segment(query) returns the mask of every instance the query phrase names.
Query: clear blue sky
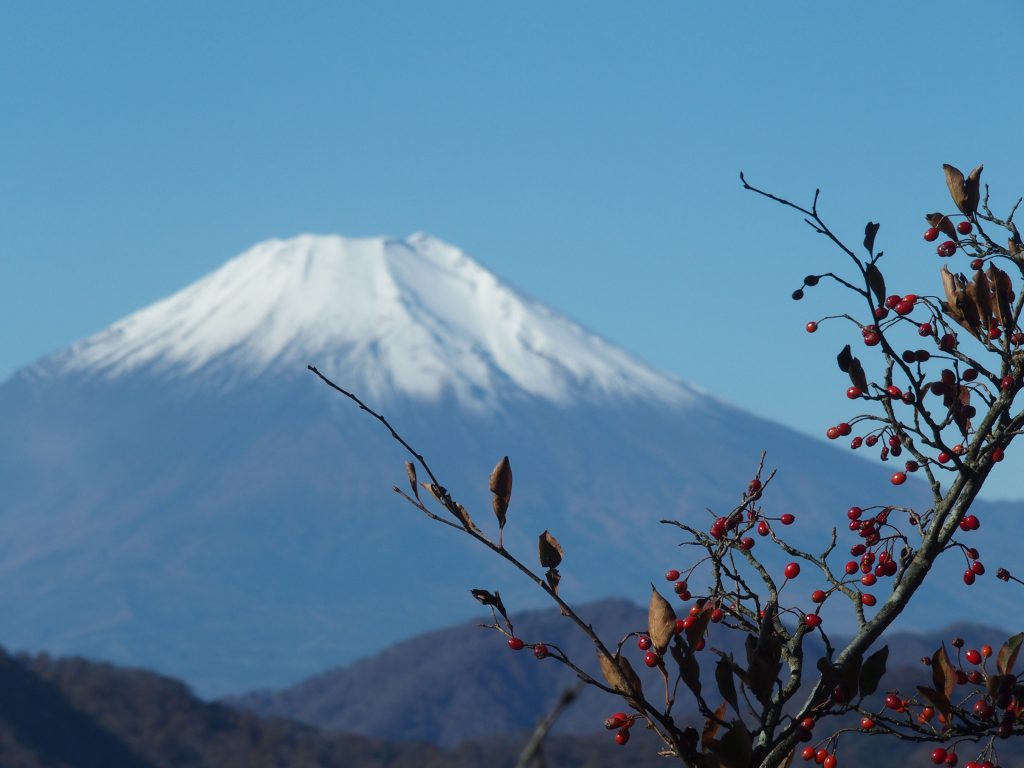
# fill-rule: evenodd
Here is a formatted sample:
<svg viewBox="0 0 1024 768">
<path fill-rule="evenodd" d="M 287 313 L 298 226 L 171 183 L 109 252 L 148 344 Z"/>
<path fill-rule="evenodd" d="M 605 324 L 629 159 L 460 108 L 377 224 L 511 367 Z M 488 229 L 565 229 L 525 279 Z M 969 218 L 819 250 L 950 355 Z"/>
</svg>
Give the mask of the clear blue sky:
<svg viewBox="0 0 1024 768">
<path fill-rule="evenodd" d="M 504 279 L 661 368 L 770 418 L 817 435 L 850 413 L 832 356 L 846 339 L 838 328 L 809 337 L 801 330 L 805 321 L 843 306 L 840 294 L 820 291 L 799 305 L 787 298 L 803 274 L 837 265 L 836 257 L 793 216 L 739 189 L 738 175 L 804 201 L 821 185 L 823 207 L 838 230 L 857 243 L 868 218 L 883 222 L 879 241 L 890 257 L 891 285 L 921 293 L 937 290 L 938 260 L 920 238 L 923 212 L 949 207 L 939 165 L 984 163 L 997 206 L 1005 210 L 1024 189 L 1019 32 L 1024 9 L 1018 2 L 931 3 L 441 2 L 4 3 L 0 14 L 0 377 L 185 285 L 260 239 L 312 231 L 360 235 L 427 231 L 464 248 Z M 996 495 L 1024 496 L 1024 491 L 997 478 Z"/>
</svg>

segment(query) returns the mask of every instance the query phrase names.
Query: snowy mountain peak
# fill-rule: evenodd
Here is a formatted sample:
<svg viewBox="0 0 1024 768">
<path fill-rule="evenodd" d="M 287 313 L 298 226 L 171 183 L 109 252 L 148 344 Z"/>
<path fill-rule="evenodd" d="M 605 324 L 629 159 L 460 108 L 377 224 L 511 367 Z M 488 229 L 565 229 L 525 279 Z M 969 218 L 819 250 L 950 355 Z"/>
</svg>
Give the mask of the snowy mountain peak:
<svg viewBox="0 0 1024 768">
<path fill-rule="evenodd" d="M 558 402 L 607 397 L 647 398 L 674 404 L 687 404 L 695 394 L 683 384 L 661 375 L 563 317 L 510 288 L 460 250 L 425 234 L 417 233 L 405 238 L 351 238 L 308 235 L 260 243 L 181 291 L 127 317 L 55 356 L 56 368 L 115 378 L 143 368 L 167 376 L 215 374 L 219 382 L 237 382 L 279 369 L 301 370 L 310 361 L 349 386 L 379 400 L 393 394 L 433 400 L 449 393 L 467 405 L 491 406 L 507 397 L 526 394 Z"/>
</svg>

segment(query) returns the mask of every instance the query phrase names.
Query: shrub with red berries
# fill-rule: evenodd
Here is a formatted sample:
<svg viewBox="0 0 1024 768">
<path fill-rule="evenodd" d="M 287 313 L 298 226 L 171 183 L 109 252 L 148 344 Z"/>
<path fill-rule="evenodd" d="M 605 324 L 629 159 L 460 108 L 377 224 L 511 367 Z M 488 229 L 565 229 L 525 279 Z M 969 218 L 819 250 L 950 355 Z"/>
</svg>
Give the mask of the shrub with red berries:
<svg viewBox="0 0 1024 768">
<path fill-rule="evenodd" d="M 992 213 L 981 187 L 981 165 L 966 175 L 948 164 L 943 168 L 954 209 L 926 214 L 925 239 L 943 261 L 934 279 L 910 292 L 890 290 L 876 241 L 880 225 L 869 221 L 857 247 L 843 242 L 820 216 L 817 193 L 808 208 L 755 188 L 740 175 L 744 188 L 800 213 L 813 230 L 838 247 L 848 269 L 827 268 L 806 276 L 791 297 L 800 301 L 827 285 L 838 286 L 854 299 L 848 311 L 807 321 L 808 343 L 820 344 L 822 324 L 839 323 L 850 341 L 832 354 L 845 381 L 837 382 L 837 403 L 849 411 L 823 431 L 828 439 L 850 438 L 850 449 L 875 451 L 888 468 L 891 498 L 849 500 L 857 505 L 835 511 L 837 527 L 819 554 L 797 549 L 780 534 L 799 524 L 799 510 L 774 515 L 764 506 L 775 473 L 764 470 L 764 459 L 732 510 L 668 523 L 696 555 L 663 573 L 672 590 L 651 588 L 647 624 L 615 642 L 600 637 L 558 593 L 565 550 L 549 530 L 538 534 L 537 569 L 503 546 L 502 535 L 511 501 L 512 469 L 506 456 L 488 478 L 498 536 L 486 533 L 438 480 L 427 463 L 380 415 L 313 369 L 316 374 L 380 420 L 412 455 L 406 466 L 410 489 L 394 489 L 422 513 L 471 537 L 530 577 L 593 642 L 596 659 L 570 659 L 551 642 L 518 636 L 499 592 L 473 588 L 472 595 L 492 612 L 492 624 L 513 652 L 529 647 L 536 659 L 566 665 L 583 681 L 619 698 L 621 710 L 604 721 L 618 745 L 625 746 L 636 723 L 659 736 L 664 754 L 695 768 L 777 768 L 800 759 L 830 768 L 839 767 L 845 738 L 894 738 L 921 744 L 922 764 L 996 768 L 999 743 L 1024 733 L 1024 676 L 1015 670 L 1024 635 L 967 648 L 958 638 L 923 659 L 928 674 L 910 692 L 884 686 L 889 647 L 882 642 L 893 621 L 915 596 L 939 556 L 962 558 L 964 585 L 988 581 L 978 532 L 985 522 L 969 510 L 989 475 L 1024 427 L 1024 408 L 1013 406 L 1024 381 L 1024 332 L 1019 323 L 1024 300 L 1024 245 L 1011 214 L 1001 218 Z M 853 614 L 857 630 L 841 643 L 829 636 L 831 610 L 842 605 Z M 911 510 L 900 497 L 922 478 L 933 495 L 928 509 Z M 702 722 L 687 724 L 672 716 L 679 695 L 692 698 Z M 718 645 L 725 633 L 740 633 L 745 653 L 738 657 Z M 806 656 L 808 637 L 823 643 L 825 655 L 811 663 Z M 996 568 L 996 581 L 1022 583 L 1005 567 Z M 646 666 L 659 683 L 645 686 L 636 670 Z"/>
</svg>

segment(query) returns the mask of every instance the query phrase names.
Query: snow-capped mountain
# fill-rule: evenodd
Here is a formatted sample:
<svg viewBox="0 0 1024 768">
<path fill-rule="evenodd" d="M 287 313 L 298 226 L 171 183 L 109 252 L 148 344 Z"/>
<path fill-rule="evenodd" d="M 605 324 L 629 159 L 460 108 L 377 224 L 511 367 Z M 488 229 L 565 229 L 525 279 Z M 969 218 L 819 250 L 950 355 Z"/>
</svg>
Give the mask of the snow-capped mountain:
<svg viewBox="0 0 1024 768">
<path fill-rule="evenodd" d="M 261 243 L 187 288 L 114 324 L 59 356 L 60 369 L 117 377 L 142 369 L 176 378 L 200 373 L 232 382 L 276 372 L 300 370 L 314 359 L 324 370 L 343 373 L 350 385 L 376 400 L 397 396 L 436 401 L 447 390 L 463 405 L 488 408 L 525 394 L 563 404 L 582 397 L 618 396 L 653 399 L 677 406 L 691 400 L 691 392 L 547 308 L 518 294 L 458 249 L 424 234 L 401 239 L 307 236 Z"/>
<path fill-rule="evenodd" d="M 794 542 L 820 548 L 823 531 L 843 522 L 849 504 L 912 503 L 924 495 L 910 483 L 895 491 L 877 466 L 730 406 L 655 371 L 509 287 L 457 249 L 421 234 L 404 239 L 305 237 L 260 244 L 191 286 L 20 372 L 0 386 L 0 643 L 152 666 L 188 680 L 207 695 L 289 683 L 428 629 L 480 614 L 469 588 L 500 589 L 510 610 L 542 604 L 543 598 L 515 572 L 449 529 L 432 523 L 390 492 L 405 480 L 403 451 L 378 424 L 304 370 L 312 362 L 384 412 L 482 526 L 494 528 L 486 479 L 498 457 L 510 455 L 516 487 L 504 536 L 506 545 L 532 563 L 539 533 L 548 528 L 566 548 L 560 592 L 574 602 L 614 595 L 645 602 L 649 581 L 691 559 L 661 517 L 707 523 L 710 509 L 729 509 L 752 475 L 762 450 L 779 473 L 765 497 L 770 511 L 797 513 Z M 1006 590 L 987 592 L 983 605 L 955 574 L 964 567 L 950 555 L 948 588 L 907 613 L 919 625 L 940 624 L 970 607 L 972 619 L 999 623 L 1016 601 Z M 986 506 L 984 526 L 1010 525 L 1012 507 Z M 1013 539 L 995 537 L 993 556 L 1011 552 Z"/>
</svg>

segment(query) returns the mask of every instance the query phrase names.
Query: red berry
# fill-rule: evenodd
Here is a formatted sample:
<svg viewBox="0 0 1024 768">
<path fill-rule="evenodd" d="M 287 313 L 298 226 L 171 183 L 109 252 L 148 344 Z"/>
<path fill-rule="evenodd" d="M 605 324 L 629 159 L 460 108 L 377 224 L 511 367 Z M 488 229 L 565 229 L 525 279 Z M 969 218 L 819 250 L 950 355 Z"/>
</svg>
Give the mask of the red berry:
<svg viewBox="0 0 1024 768">
<path fill-rule="evenodd" d="M 969 570 L 965 570 L 963 577 L 963 582 L 969 586 L 974 584 L 976 577 L 973 571 Z"/>
<path fill-rule="evenodd" d="M 677 619 L 674 630 L 674 635 L 680 635 L 685 629 L 685 621 L 682 619 Z"/>
<path fill-rule="evenodd" d="M 902 299 L 894 308 L 894 311 L 901 316 L 909 315 L 914 309 L 914 303 Z"/>
<path fill-rule="evenodd" d="M 929 242 L 933 242 L 938 238 L 940 234 L 940 230 L 934 227 L 929 227 L 931 228 L 926 229 L 923 235 L 924 239 Z"/>
<path fill-rule="evenodd" d="M 941 337 L 939 344 L 940 349 L 947 351 L 953 350 L 956 346 L 956 337 L 952 334 L 946 334 Z"/>
<path fill-rule="evenodd" d="M 811 613 L 804 616 L 804 624 L 811 629 L 816 628 L 821 625 L 822 621 L 820 615 Z"/>
<path fill-rule="evenodd" d="M 976 665 L 981 663 L 982 658 L 980 651 L 975 649 L 971 649 L 965 652 L 965 658 L 968 663 Z"/>
<path fill-rule="evenodd" d="M 650 667 L 654 667 L 658 665 L 660 660 L 659 656 L 656 652 L 652 651 L 647 651 L 644 656 L 644 662 L 646 666 Z"/>
<path fill-rule="evenodd" d="M 1004 450 L 1000 447 L 995 447 L 992 452 L 992 460 L 995 462 L 1001 462 L 1004 458 Z"/>
<path fill-rule="evenodd" d="M 980 258 L 976 258 L 971 261 L 970 265 L 972 269 L 977 270 L 981 270 L 984 265 L 984 260 Z"/>
<path fill-rule="evenodd" d="M 836 768 L 838 762 L 836 756 L 833 754 L 829 754 L 825 759 L 822 764 L 823 768 Z"/>
<path fill-rule="evenodd" d="M 945 241 L 937 247 L 937 252 L 940 257 L 948 258 L 954 255 L 956 251 L 956 243 L 953 241 Z"/>
<path fill-rule="evenodd" d="M 757 531 L 759 535 L 763 536 L 767 536 L 770 531 L 770 525 L 765 521 L 763 520 L 758 523 L 757 527 Z"/>
<path fill-rule="evenodd" d="M 870 730 L 875 727 L 875 722 L 871 718 L 867 717 L 863 717 L 860 722 L 860 726 L 862 730 Z"/>
<path fill-rule="evenodd" d="M 852 386 L 847 389 L 846 394 L 849 399 L 855 399 L 861 397 L 862 392 L 857 386 Z"/>
<path fill-rule="evenodd" d="M 813 759 L 816 751 L 813 746 L 808 746 L 803 748 L 801 755 L 805 761 L 809 761 Z"/>
<path fill-rule="evenodd" d="M 791 562 L 785 566 L 784 572 L 786 579 L 794 579 L 799 575 L 800 571 L 800 565 L 795 562 Z"/>
<path fill-rule="evenodd" d="M 515 651 L 523 650 L 525 643 L 520 638 L 516 637 L 510 637 L 507 642 L 509 648 Z"/>
<path fill-rule="evenodd" d="M 918 330 L 918 334 L 923 337 L 930 336 L 933 331 L 931 324 L 926 322 L 919 325 Z"/>
<path fill-rule="evenodd" d="M 666 580 L 671 581 L 675 581 L 679 579 L 680 574 L 679 570 L 673 569 L 666 572 L 665 576 Z"/>
<path fill-rule="evenodd" d="M 629 740 L 630 736 L 630 732 L 626 729 L 622 729 L 616 733 L 614 739 L 616 744 L 621 746 L 626 744 Z"/>
<path fill-rule="evenodd" d="M 933 763 L 937 764 L 941 764 L 945 761 L 947 754 L 946 750 L 941 747 L 936 747 L 931 754 L 931 759 Z"/>
<path fill-rule="evenodd" d="M 784 525 L 791 525 L 795 520 L 795 516 L 791 514 L 787 513 L 780 516 L 780 522 Z"/>
<path fill-rule="evenodd" d="M 616 712 L 604 721 L 604 728 L 611 730 L 621 728 L 628 723 L 630 723 L 629 717 L 624 712 Z"/>
<path fill-rule="evenodd" d="M 652 644 L 650 637 L 644 635 L 638 636 L 637 644 L 639 649 L 646 651 L 651 648 Z"/>
<path fill-rule="evenodd" d="M 805 328 L 808 333 L 813 333 L 817 331 L 818 327 L 818 322 L 811 321 L 806 324 Z"/>
<path fill-rule="evenodd" d="M 860 507 L 855 506 L 848 509 L 847 515 L 850 520 L 855 520 L 859 519 L 863 511 Z"/>
<path fill-rule="evenodd" d="M 895 472 L 891 477 L 891 483 L 894 485 L 902 485 L 907 480 L 905 472 Z"/>
<path fill-rule="evenodd" d="M 863 605 L 870 607 L 875 605 L 877 601 L 874 595 L 867 593 L 862 593 L 860 598 Z"/>
<path fill-rule="evenodd" d="M 816 603 L 820 603 L 824 602 L 827 597 L 827 593 L 822 590 L 815 590 L 811 596 L 812 601 Z"/>
<path fill-rule="evenodd" d="M 962 221 L 957 224 L 956 228 L 958 233 L 962 235 L 969 235 L 972 231 L 972 224 L 968 221 Z"/>
<path fill-rule="evenodd" d="M 884 306 L 889 309 L 893 309 L 901 300 L 900 296 L 894 294 L 886 297 L 884 302 Z"/>
<path fill-rule="evenodd" d="M 881 337 L 879 333 L 873 331 L 864 335 L 864 342 L 866 346 L 875 346 L 880 343 Z"/>
<path fill-rule="evenodd" d="M 826 434 L 827 438 L 831 440 L 837 439 L 841 435 L 839 428 L 834 426 L 827 429 Z"/>
<path fill-rule="evenodd" d="M 745 537 L 740 540 L 739 545 L 742 551 L 748 551 L 753 548 L 755 544 L 755 540 L 749 537 Z"/>
<path fill-rule="evenodd" d="M 847 436 L 852 433 L 852 428 L 850 424 L 845 422 L 843 422 L 836 426 L 841 436 Z"/>
<path fill-rule="evenodd" d="M 902 708 L 902 699 L 898 696 L 894 694 L 888 694 L 885 698 L 885 706 L 890 709 L 894 710 L 898 710 Z"/>
<path fill-rule="evenodd" d="M 541 643 L 537 644 L 533 647 L 533 652 L 534 656 L 538 659 L 542 659 L 546 658 L 549 654 L 548 648 L 545 644 Z"/>
</svg>

